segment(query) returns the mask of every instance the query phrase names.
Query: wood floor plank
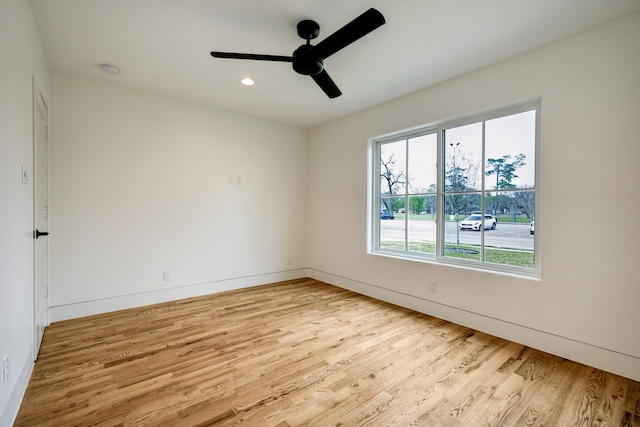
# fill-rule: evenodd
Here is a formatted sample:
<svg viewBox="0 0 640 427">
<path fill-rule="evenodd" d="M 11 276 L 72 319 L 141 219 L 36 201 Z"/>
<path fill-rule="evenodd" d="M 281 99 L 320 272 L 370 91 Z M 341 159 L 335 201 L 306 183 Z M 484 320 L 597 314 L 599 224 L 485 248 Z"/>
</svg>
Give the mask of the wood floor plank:
<svg viewBox="0 0 640 427">
<path fill-rule="evenodd" d="M 640 426 L 640 383 L 438 319 L 307 278 L 53 323 L 47 330 L 15 426 L 264 426 L 268 427 L 319 426 L 541 427 L 570 426 Z"/>
</svg>

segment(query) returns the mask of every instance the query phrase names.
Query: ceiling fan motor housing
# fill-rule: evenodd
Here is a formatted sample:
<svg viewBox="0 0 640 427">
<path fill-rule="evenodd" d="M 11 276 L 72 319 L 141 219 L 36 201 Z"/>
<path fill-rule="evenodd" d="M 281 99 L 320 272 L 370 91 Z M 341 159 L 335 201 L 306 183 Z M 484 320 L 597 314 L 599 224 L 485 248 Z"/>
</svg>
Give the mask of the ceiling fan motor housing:
<svg viewBox="0 0 640 427">
<path fill-rule="evenodd" d="M 293 52 L 293 69 L 300 74 L 313 76 L 318 74 L 323 71 L 323 60 L 313 53 L 313 45 L 302 45 Z"/>
</svg>

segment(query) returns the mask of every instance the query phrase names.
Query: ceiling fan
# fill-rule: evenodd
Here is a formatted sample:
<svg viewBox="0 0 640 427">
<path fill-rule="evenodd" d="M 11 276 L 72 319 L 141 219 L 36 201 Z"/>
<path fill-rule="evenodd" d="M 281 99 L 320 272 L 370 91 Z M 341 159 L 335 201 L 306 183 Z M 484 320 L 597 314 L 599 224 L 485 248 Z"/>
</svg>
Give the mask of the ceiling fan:
<svg viewBox="0 0 640 427">
<path fill-rule="evenodd" d="M 343 94 L 333 81 L 324 68 L 323 61 L 330 56 L 384 24 L 385 20 L 383 16 L 378 10 L 371 8 L 314 46 L 309 42 L 319 36 L 319 24 L 311 20 L 300 21 L 297 25 L 297 32 L 300 37 L 306 40 L 306 43 L 297 48 L 291 56 L 284 56 L 211 51 L 211 56 L 218 58 L 241 59 L 283 62 L 291 62 L 294 70 L 300 74 L 310 76 L 331 99 Z"/>
</svg>

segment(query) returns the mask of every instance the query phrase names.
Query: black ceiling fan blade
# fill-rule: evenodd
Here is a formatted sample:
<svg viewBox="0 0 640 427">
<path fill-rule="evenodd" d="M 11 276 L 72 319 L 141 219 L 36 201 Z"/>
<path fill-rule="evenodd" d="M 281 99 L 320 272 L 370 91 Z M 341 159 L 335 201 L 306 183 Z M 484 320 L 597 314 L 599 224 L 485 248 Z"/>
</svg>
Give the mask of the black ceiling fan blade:
<svg viewBox="0 0 640 427">
<path fill-rule="evenodd" d="M 345 47 L 359 39 L 382 25 L 386 22 L 384 17 L 378 10 L 371 8 L 316 45 L 313 52 L 321 58 L 325 59 Z"/>
<path fill-rule="evenodd" d="M 220 52 L 212 51 L 211 56 L 218 58 L 236 59 L 255 60 L 269 61 L 284 62 L 293 62 L 293 57 L 285 56 L 272 55 L 254 54 L 238 53 L 224 52 Z"/>
<path fill-rule="evenodd" d="M 319 73 L 311 76 L 313 79 L 327 95 L 330 98 L 335 98 L 343 94 L 325 70 L 323 70 Z"/>
</svg>

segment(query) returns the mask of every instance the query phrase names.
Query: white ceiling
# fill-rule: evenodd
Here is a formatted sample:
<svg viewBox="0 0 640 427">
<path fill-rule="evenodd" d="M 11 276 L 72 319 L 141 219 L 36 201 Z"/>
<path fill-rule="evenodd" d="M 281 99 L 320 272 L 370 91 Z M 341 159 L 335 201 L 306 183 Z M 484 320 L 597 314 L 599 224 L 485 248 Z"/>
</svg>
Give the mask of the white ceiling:
<svg viewBox="0 0 640 427">
<path fill-rule="evenodd" d="M 99 79 L 306 128 L 361 110 L 527 51 L 640 9 L 640 0 L 261 0 L 30 0 L 50 69 Z M 296 23 L 303 19 L 312 19 L 320 23 L 320 36 L 315 40 L 316 44 L 370 7 L 376 7 L 385 17 L 388 23 L 325 60 L 325 67 L 344 95 L 330 100 L 310 77 L 296 74 L 289 63 L 220 59 L 210 57 L 210 50 L 281 55 L 288 56 L 305 41 L 297 36 Z M 102 63 L 114 64 L 123 70 L 116 76 L 105 74 L 100 67 Z M 238 78 L 251 76 L 257 83 L 251 88 L 238 84 Z"/>
</svg>

